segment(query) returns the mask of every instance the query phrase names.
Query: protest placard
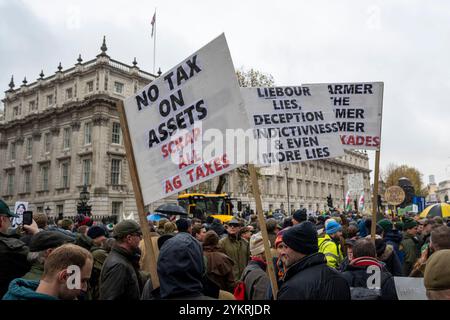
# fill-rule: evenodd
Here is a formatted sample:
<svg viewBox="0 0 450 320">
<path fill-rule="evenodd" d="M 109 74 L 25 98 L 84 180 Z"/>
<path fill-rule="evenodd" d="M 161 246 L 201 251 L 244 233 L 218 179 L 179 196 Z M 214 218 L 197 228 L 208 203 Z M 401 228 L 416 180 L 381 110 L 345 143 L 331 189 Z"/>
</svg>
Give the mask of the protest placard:
<svg viewBox="0 0 450 320">
<path fill-rule="evenodd" d="M 424 278 L 400 277 L 394 277 L 394 281 L 397 294 L 399 300 L 428 300 L 426 294 L 426 290 L 424 284 Z"/>
<path fill-rule="evenodd" d="M 214 40 L 176 66 L 124 101 L 124 105 L 138 174 L 145 204 L 149 204 L 236 168 L 239 166 L 227 152 L 237 153 L 236 147 L 226 150 L 217 145 L 219 139 L 213 139 L 218 135 L 224 138 L 226 129 L 249 130 L 249 123 L 240 93 L 235 71 L 224 34 Z"/>
<path fill-rule="evenodd" d="M 348 192 L 349 190 L 351 196 L 355 197 L 361 194 L 361 193 L 364 189 L 364 185 L 363 174 L 361 173 L 356 173 L 354 174 L 347 174 L 347 178 Z"/>
<path fill-rule="evenodd" d="M 258 142 L 258 157 L 256 163 L 267 165 L 267 164 L 296 162 L 337 157 L 343 155 L 344 153 L 338 134 L 338 129 L 334 116 L 334 111 L 325 104 L 322 98 L 326 93 L 326 88 L 317 86 L 311 89 L 305 86 L 288 87 L 248 88 L 240 88 L 254 133 L 255 138 L 265 143 Z"/>
<path fill-rule="evenodd" d="M 384 82 L 363 82 L 361 83 L 336 83 L 310 84 L 304 85 L 312 88 L 319 87 L 323 89 L 318 92 L 325 93 L 321 100 L 334 110 L 341 140 L 345 149 L 356 149 L 379 150 L 381 139 L 381 126 Z"/>
<path fill-rule="evenodd" d="M 28 202 L 21 201 L 17 201 L 15 204 L 15 206 L 14 213 L 19 216 L 14 218 L 13 218 L 11 222 L 11 227 L 15 229 L 16 228 L 22 225 L 23 221 L 23 212 L 28 210 Z"/>
</svg>

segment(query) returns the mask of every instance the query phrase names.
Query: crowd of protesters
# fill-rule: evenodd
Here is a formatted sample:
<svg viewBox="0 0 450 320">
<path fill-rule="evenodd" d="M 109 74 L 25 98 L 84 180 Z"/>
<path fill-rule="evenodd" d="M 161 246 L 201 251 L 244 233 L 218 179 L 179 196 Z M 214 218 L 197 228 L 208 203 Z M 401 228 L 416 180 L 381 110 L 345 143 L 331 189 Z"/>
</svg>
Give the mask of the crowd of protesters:
<svg viewBox="0 0 450 320">
<path fill-rule="evenodd" d="M 11 228 L 11 219 L 14 215 L 0 199 L 0 295 L 5 300 L 139 300 L 168 299 L 226 299 L 263 300 L 274 299 L 267 269 L 268 262 L 273 265 L 278 288 L 276 300 L 398 300 L 394 277 L 423 277 L 428 299 L 450 299 L 450 229 L 443 218 L 420 219 L 416 216 L 397 218 L 385 217 L 376 223 L 376 240 L 372 240 L 370 234 L 372 223 L 371 219 L 354 212 L 328 212 L 318 215 L 308 215 L 305 209 L 300 209 L 282 220 L 266 216 L 266 224 L 273 261 L 267 261 L 263 237 L 255 215 L 237 216 L 224 224 L 210 216 L 205 220 L 174 217 L 149 223 L 151 242 L 157 263 L 158 286 L 153 284 L 148 272 L 149 254 L 145 249 L 140 225 L 132 220 L 124 220 L 113 226 L 95 222 L 87 216 L 74 221 L 63 219 L 55 223 L 49 222 L 44 214 L 34 215 L 32 225 L 25 225 L 19 230 Z M 69 286 L 74 265 L 78 268 L 79 285 Z M 374 269 L 379 271 L 379 285 L 372 288 L 370 278 Z"/>
</svg>

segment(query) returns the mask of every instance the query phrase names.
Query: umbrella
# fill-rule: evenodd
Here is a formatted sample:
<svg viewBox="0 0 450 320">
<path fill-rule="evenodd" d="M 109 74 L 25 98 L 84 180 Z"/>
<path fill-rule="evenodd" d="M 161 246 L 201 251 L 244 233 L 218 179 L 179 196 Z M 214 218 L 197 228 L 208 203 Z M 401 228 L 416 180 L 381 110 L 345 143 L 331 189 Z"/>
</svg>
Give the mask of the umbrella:
<svg viewBox="0 0 450 320">
<path fill-rule="evenodd" d="M 164 214 L 169 215 L 180 215 L 187 216 L 188 214 L 186 210 L 182 207 L 176 204 L 168 203 L 161 205 L 155 210 L 155 212 Z"/>
<path fill-rule="evenodd" d="M 420 215 L 420 218 L 426 218 L 433 217 L 437 216 L 445 218 L 446 217 L 450 217 L 450 204 L 442 203 L 438 203 L 430 206 L 424 209 Z"/>
<path fill-rule="evenodd" d="M 160 221 L 161 218 L 166 218 L 168 217 L 164 214 L 158 213 L 154 213 L 147 216 L 147 218 L 148 221 Z"/>
</svg>

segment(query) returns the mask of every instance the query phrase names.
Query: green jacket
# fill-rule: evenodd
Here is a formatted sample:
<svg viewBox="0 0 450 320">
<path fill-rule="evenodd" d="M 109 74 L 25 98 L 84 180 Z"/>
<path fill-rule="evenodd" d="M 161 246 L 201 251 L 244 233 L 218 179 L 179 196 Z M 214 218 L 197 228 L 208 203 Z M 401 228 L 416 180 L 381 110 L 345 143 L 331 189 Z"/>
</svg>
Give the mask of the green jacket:
<svg viewBox="0 0 450 320">
<path fill-rule="evenodd" d="M 244 239 L 234 237 L 230 237 L 229 235 L 219 241 L 219 246 L 225 251 L 226 255 L 232 259 L 234 263 L 233 267 L 233 271 L 234 279 L 240 279 L 241 275 L 248 263 L 250 258 L 249 243 Z"/>
<path fill-rule="evenodd" d="M 403 236 L 403 239 L 400 245 L 400 251 L 404 251 L 404 256 L 403 269 L 402 269 L 404 276 L 409 276 L 412 270 L 415 263 L 420 256 L 420 250 L 419 246 L 418 239 L 409 234 L 405 232 Z"/>
<path fill-rule="evenodd" d="M 23 276 L 22 279 L 29 280 L 35 280 L 40 281 L 44 272 L 44 264 L 34 263 L 31 268 L 30 271 Z"/>
<path fill-rule="evenodd" d="M 100 276 L 103 265 L 108 255 L 107 251 L 99 247 L 92 247 L 91 252 L 93 256 L 93 266 L 90 281 L 89 279 L 88 300 L 98 300 L 99 298 Z"/>
<path fill-rule="evenodd" d="M 319 252 L 324 254 L 326 258 L 328 266 L 337 269 L 343 261 L 344 259 L 343 253 L 340 244 L 335 242 L 327 233 L 323 238 L 318 238 Z"/>
<path fill-rule="evenodd" d="M 3 300 L 58 300 L 57 298 L 52 296 L 35 292 L 39 285 L 39 281 L 31 280 L 27 280 L 19 278 L 11 282 L 7 293 L 3 296 Z"/>
</svg>

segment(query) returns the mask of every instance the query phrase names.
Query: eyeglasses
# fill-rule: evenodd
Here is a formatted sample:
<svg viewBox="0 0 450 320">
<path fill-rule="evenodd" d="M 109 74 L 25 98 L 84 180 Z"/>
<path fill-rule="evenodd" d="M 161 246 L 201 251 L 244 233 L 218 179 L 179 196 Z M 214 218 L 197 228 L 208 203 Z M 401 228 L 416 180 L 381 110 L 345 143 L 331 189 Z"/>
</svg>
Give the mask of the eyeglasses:
<svg viewBox="0 0 450 320">
<path fill-rule="evenodd" d="M 137 236 L 141 238 L 142 238 L 142 233 L 133 233 L 129 235 L 133 236 Z"/>
</svg>

